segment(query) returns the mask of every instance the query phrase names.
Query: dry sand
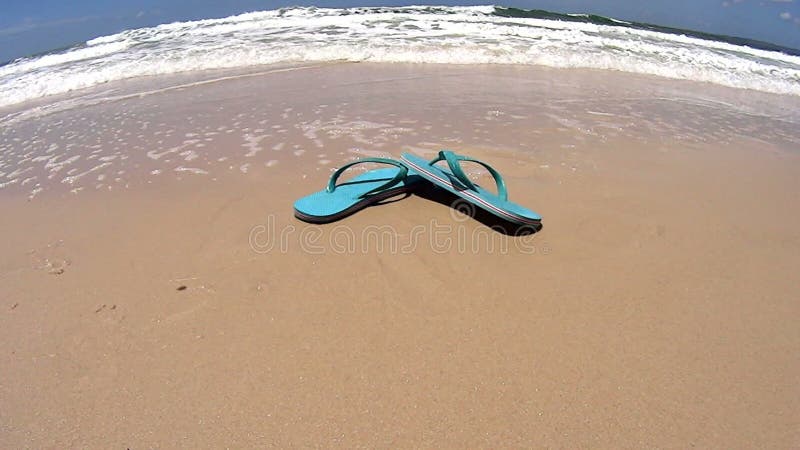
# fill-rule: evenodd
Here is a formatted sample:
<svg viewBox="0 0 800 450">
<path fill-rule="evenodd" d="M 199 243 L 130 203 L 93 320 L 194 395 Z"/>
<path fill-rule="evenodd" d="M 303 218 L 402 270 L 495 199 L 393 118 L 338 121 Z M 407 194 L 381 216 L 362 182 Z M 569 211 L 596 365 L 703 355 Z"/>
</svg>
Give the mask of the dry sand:
<svg viewBox="0 0 800 450">
<path fill-rule="evenodd" d="M 641 447 L 790 448 L 800 446 L 800 308 L 797 271 L 800 266 L 800 136 L 794 123 L 800 100 L 629 75 L 527 68 L 344 64 L 238 78 L 0 122 L 1 184 L 12 170 L 27 170 L 0 191 L 0 344 L 0 448 L 433 447 Z M 444 147 L 485 159 L 506 176 L 511 198 L 543 214 L 544 229 L 529 237 L 507 236 L 490 230 L 491 221 L 461 215 L 427 193 L 370 208 L 339 223 L 319 227 L 292 218 L 292 200 L 323 187 L 332 168 L 358 155 L 429 153 Z M 84 155 L 54 172 L 57 162 Z M 137 83 L 115 87 L 122 96 Z"/>
</svg>

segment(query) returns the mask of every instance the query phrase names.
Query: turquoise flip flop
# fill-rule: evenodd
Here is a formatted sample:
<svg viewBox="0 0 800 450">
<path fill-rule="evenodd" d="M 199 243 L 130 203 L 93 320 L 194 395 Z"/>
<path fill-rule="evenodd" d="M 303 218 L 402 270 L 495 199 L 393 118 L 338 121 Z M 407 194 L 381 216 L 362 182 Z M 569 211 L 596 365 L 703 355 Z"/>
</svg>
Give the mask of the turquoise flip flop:
<svg viewBox="0 0 800 450">
<path fill-rule="evenodd" d="M 504 180 L 496 170 L 484 162 L 454 153 L 443 149 L 434 160 L 428 161 L 409 153 L 404 153 L 401 158 L 408 166 L 412 170 L 436 186 L 444 189 L 473 204 L 497 216 L 513 223 L 522 224 L 538 225 L 541 221 L 541 216 L 535 212 L 508 200 L 508 195 Z M 497 194 L 493 193 L 472 182 L 464 172 L 459 163 L 465 161 L 477 163 L 487 169 L 494 179 L 497 186 Z M 434 165 L 439 161 L 446 161 L 449 171 Z"/>
<path fill-rule="evenodd" d="M 407 166 L 401 162 L 395 160 L 383 158 L 364 158 L 342 166 L 333 173 L 325 189 L 297 200 L 294 204 L 294 213 L 297 218 L 304 221 L 314 223 L 326 223 L 336 221 L 378 202 L 413 190 L 424 179 L 415 174 L 410 174 Z M 337 180 L 343 172 L 352 167 L 364 163 L 379 163 L 391 165 L 397 167 L 371 170 L 337 185 Z"/>
</svg>

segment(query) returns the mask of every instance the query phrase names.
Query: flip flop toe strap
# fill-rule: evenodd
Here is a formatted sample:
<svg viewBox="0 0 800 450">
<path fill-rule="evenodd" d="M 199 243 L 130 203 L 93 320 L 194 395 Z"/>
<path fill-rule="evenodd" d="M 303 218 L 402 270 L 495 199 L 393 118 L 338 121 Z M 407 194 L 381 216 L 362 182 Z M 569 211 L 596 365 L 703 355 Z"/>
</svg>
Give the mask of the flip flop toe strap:
<svg viewBox="0 0 800 450">
<path fill-rule="evenodd" d="M 334 192 L 337 186 L 336 182 L 342 173 L 353 166 L 364 163 L 381 163 L 395 166 L 400 169 L 394 177 L 390 179 L 385 183 L 370 190 L 360 195 L 361 198 L 366 197 L 377 193 L 396 185 L 405 179 L 407 175 L 408 169 L 403 163 L 391 159 L 383 158 L 364 158 L 359 160 L 346 164 L 335 171 L 331 177 L 326 188 L 326 192 L 330 193 Z"/>
<path fill-rule="evenodd" d="M 456 154 L 452 151 L 442 150 L 437 157 L 428 164 L 432 165 L 442 161 L 446 161 L 451 172 L 458 181 L 467 188 L 476 191 L 477 187 L 468 177 L 461 167 L 460 162 L 465 161 L 476 163 L 484 167 L 492 175 L 497 187 L 497 195 L 504 200 L 508 199 L 507 189 L 504 181 L 501 175 L 493 168 L 489 165 L 479 160 Z"/>
</svg>

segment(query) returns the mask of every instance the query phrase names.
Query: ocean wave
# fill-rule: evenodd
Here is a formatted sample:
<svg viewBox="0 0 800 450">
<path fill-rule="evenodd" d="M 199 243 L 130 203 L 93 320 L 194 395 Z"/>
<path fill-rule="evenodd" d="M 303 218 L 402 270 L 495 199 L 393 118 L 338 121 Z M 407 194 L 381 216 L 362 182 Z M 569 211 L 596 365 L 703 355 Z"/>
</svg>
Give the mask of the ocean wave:
<svg viewBox="0 0 800 450">
<path fill-rule="evenodd" d="M 780 94 L 800 95 L 800 57 L 771 49 L 740 45 L 728 39 L 713 40 L 701 33 L 684 33 L 592 15 L 569 15 L 486 6 L 470 7 L 420 7 L 327 9 L 310 7 L 253 12 L 225 18 L 172 23 L 104 36 L 56 53 L 21 59 L 0 67 L 0 106 L 7 106 L 50 95 L 59 94 L 121 79 L 199 70 L 236 68 L 278 63 L 341 61 L 407 62 L 414 63 L 543 65 L 552 67 L 605 69 L 698 81 Z"/>
</svg>

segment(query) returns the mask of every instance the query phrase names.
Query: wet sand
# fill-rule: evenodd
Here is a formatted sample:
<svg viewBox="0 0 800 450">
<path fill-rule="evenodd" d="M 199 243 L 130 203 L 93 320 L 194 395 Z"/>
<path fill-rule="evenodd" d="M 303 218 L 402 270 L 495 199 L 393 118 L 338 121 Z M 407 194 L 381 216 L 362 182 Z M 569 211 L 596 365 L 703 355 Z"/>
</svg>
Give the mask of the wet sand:
<svg viewBox="0 0 800 450">
<path fill-rule="evenodd" d="M 493 67 L 343 64 L 235 78 L 165 90 L 176 80 L 153 80 L 141 97 L 143 81 L 117 84 L 91 96 L 121 98 L 84 107 L 8 117 L 0 124 L 0 233 L 4 236 L 0 268 L 0 447 L 323 447 L 795 447 L 800 440 L 800 357 L 796 269 L 800 266 L 800 188 L 796 99 L 613 73 Z M 511 199 L 540 212 L 545 227 L 531 236 L 508 236 L 489 229 L 499 224 L 483 216 L 467 217 L 448 207 L 452 199 L 429 192 L 370 208 L 334 225 L 309 226 L 292 218 L 292 200 L 323 187 L 332 169 L 358 156 L 398 156 L 405 150 L 429 156 L 442 147 L 486 160 L 505 175 Z M 471 172 L 483 185 L 491 182 L 484 172 Z"/>
</svg>

